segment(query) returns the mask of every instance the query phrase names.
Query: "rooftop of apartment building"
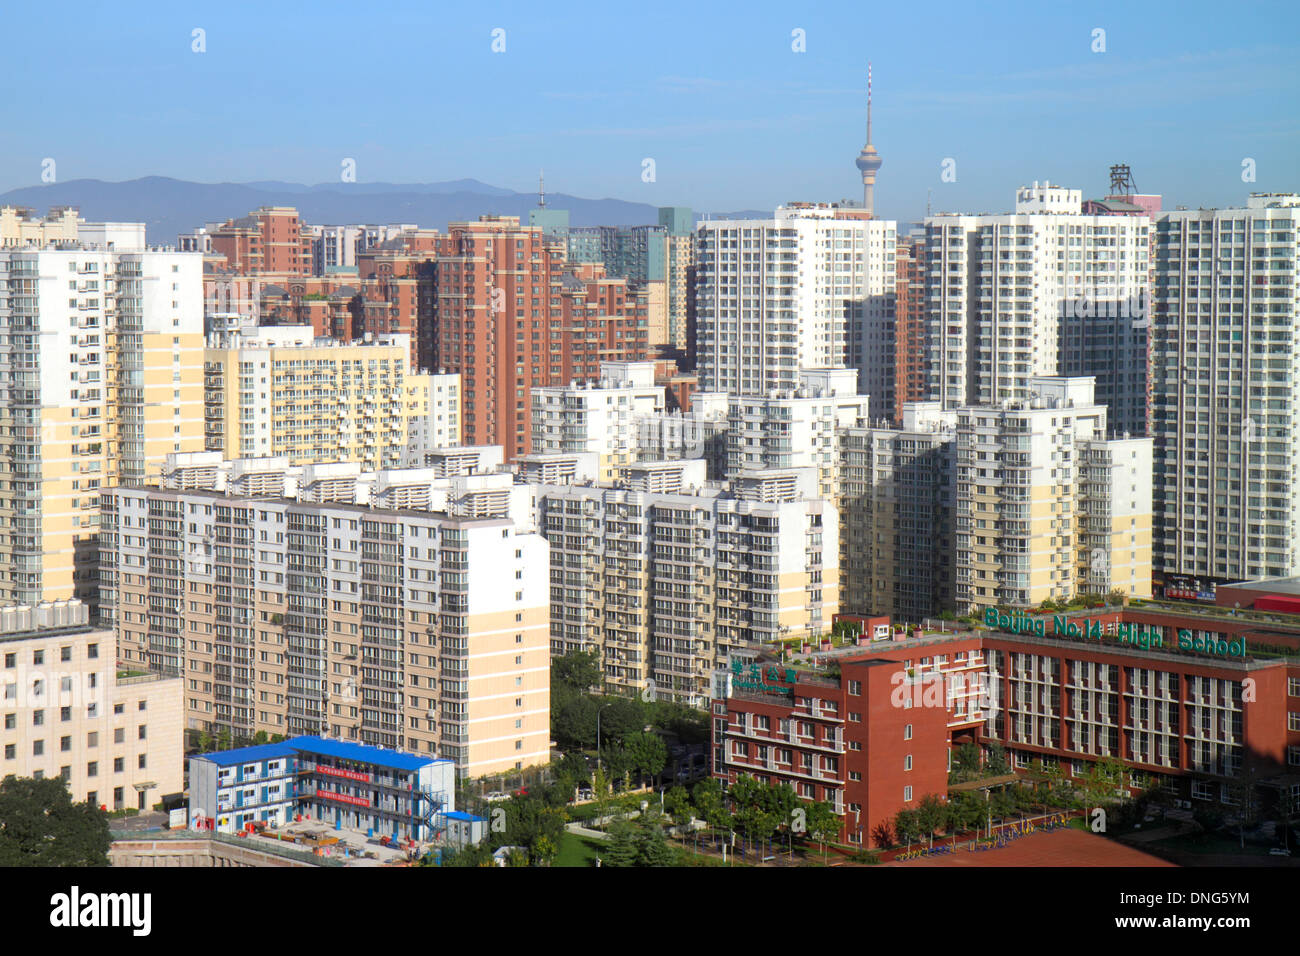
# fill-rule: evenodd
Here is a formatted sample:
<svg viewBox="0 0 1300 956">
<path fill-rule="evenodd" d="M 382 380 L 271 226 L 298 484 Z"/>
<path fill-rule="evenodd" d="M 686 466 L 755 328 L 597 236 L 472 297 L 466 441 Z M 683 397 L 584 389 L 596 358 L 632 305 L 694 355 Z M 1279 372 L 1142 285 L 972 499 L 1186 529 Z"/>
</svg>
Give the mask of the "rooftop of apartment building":
<svg viewBox="0 0 1300 956">
<path fill-rule="evenodd" d="M 380 513 L 387 516 L 427 519 L 435 518 L 453 528 L 484 527 L 507 527 L 515 525 L 510 518 L 462 516 L 443 511 L 402 508 L 334 501 L 313 501 L 274 495 L 243 494 L 207 489 L 177 489 L 148 485 L 112 489 L 119 493 L 140 492 L 215 501 L 243 501 L 292 505 L 300 509 L 307 508 L 324 511 L 338 511 L 360 515 Z"/>
</svg>

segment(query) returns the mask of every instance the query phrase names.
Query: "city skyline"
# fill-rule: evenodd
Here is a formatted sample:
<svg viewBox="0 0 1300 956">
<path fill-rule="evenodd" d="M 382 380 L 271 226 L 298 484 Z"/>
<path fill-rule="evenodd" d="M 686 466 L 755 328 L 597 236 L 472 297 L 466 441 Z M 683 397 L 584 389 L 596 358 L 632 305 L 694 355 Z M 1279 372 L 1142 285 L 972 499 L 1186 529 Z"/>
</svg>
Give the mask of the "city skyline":
<svg viewBox="0 0 1300 956">
<path fill-rule="evenodd" d="M 881 218 L 919 220 L 926 210 L 1004 212 L 1010 188 L 1047 178 L 1100 197 L 1110 163 L 1129 163 L 1143 192 L 1163 193 L 1167 207 L 1239 205 L 1249 192 L 1290 189 L 1297 179 L 1300 132 L 1286 114 L 1297 93 L 1293 48 L 1263 41 L 1296 15 L 1281 5 L 1254 6 L 1207 31 L 1208 4 L 1135 10 L 1104 4 L 1082 10 L 909 11 L 796 10 L 769 4 L 754 8 L 742 24 L 714 11 L 667 7 L 654 24 L 597 9 L 558 25 L 524 9 L 435 14 L 398 4 L 387 17 L 391 29 L 360 36 L 338 29 L 341 6 L 313 7 L 314 18 L 235 7 L 151 15 L 144 24 L 89 10 L 65 46 L 72 70 L 44 71 L 21 49 L 13 53 L 14 94 L 0 110 L 13 134 L 0 169 L 3 190 L 39 184 L 51 158 L 57 182 L 86 178 L 119 181 L 154 175 L 211 182 L 279 180 L 339 184 L 343 160 L 355 160 L 355 184 L 475 179 L 522 192 L 532 191 L 543 167 L 551 191 L 716 211 L 771 208 L 790 200 L 830 201 L 860 195 L 861 177 L 849 164 L 864 142 L 867 61 L 874 63 L 874 140 L 884 158 L 875 196 Z M 330 78 L 277 56 L 289 29 L 301 50 L 384 65 L 373 79 Z M 456 96 L 430 95 L 416 110 L 400 89 L 426 83 L 440 71 L 476 79 Z M 39 35 L 55 28 L 47 13 L 15 11 L 15 28 Z M 112 73 L 116 92 L 107 104 L 87 95 Z M 37 116 L 16 114 L 29 101 L 47 104 Z M 1253 159 L 1254 181 L 1243 180 L 1244 161 Z"/>
</svg>

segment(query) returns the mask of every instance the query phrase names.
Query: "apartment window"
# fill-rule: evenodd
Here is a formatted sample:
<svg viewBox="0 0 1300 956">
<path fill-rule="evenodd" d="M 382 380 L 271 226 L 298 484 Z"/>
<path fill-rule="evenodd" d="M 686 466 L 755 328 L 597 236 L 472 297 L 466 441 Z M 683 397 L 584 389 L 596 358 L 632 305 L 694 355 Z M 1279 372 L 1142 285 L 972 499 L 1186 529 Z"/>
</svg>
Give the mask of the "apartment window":
<svg viewBox="0 0 1300 956">
<path fill-rule="evenodd" d="M 146 725 L 138 725 L 138 739 L 143 740 L 147 739 L 146 734 Z"/>
<path fill-rule="evenodd" d="M 856 680 L 850 680 L 848 683 L 848 693 L 852 696 L 861 696 L 861 682 Z"/>
<path fill-rule="evenodd" d="M 912 771 L 912 755 L 908 754 L 909 755 L 905 755 L 904 764 L 904 771 Z"/>
<path fill-rule="evenodd" d="M 141 753 L 138 757 L 138 769 L 146 769 L 146 762 L 147 758 L 146 754 Z"/>
<path fill-rule="evenodd" d="M 4 750 L 4 758 L 7 760 L 14 760 L 16 757 L 16 748 L 14 744 L 6 744 Z"/>
<path fill-rule="evenodd" d="M 4 656 L 4 665 L 6 669 L 14 669 L 16 666 L 16 653 L 6 653 Z"/>
<path fill-rule="evenodd" d="M 849 712 L 848 716 L 849 722 L 861 722 L 861 714 L 856 712 Z"/>
<path fill-rule="evenodd" d="M 147 708 L 147 700 L 140 700 L 138 703 L 138 711 L 145 711 Z"/>
<path fill-rule="evenodd" d="M 87 777 L 96 777 L 98 773 L 98 762 L 89 762 L 87 765 Z"/>
<path fill-rule="evenodd" d="M 124 771 L 124 758 L 118 757 L 114 758 L 113 769 L 115 773 L 120 773 Z"/>
<path fill-rule="evenodd" d="M 44 711 L 40 709 L 33 711 L 33 726 L 41 726 L 44 722 Z"/>
<path fill-rule="evenodd" d="M 71 646 L 65 646 L 60 648 L 60 660 L 64 662 L 71 661 L 72 659 L 72 650 Z"/>
<path fill-rule="evenodd" d="M 37 740 L 33 742 L 33 756 L 41 756 L 44 752 L 44 740 Z"/>
<path fill-rule="evenodd" d="M 1300 678 L 1290 677 L 1288 680 L 1288 696 L 1300 697 Z"/>
<path fill-rule="evenodd" d="M 124 728 L 116 728 L 114 731 L 114 743 L 123 743 L 125 739 L 125 733 Z"/>
<path fill-rule="evenodd" d="M 44 664 L 44 654 L 43 650 L 33 651 L 33 665 L 39 666 Z"/>
<path fill-rule="evenodd" d="M 87 736 L 87 746 L 92 748 L 98 746 L 98 732 L 89 732 Z"/>
<path fill-rule="evenodd" d="M 70 706 L 65 706 L 60 708 L 60 722 L 67 722 L 71 720 L 72 715 Z"/>
<path fill-rule="evenodd" d="M 6 714 L 4 718 L 4 728 L 7 730 L 11 730 L 16 728 L 16 714 Z"/>
<path fill-rule="evenodd" d="M 1288 729 L 1292 731 L 1300 731 L 1300 712 L 1288 712 Z"/>
<path fill-rule="evenodd" d="M 87 657 L 91 659 L 97 659 L 99 655 L 98 652 L 98 644 L 89 644 L 87 650 Z"/>
<path fill-rule="evenodd" d="M 63 736 L 60 740 L 60 752 L 70 752 L 72 748 L 72 740 L 71 736 Z"/>
<path fill-rule="evenodd" d="M 97 791 L 88 792 L 86 802 L 93 806 L 98 804 L 97 795 Z"/>
<path fill-rule="evenodd" d="M 911 740 L 913 735 L 913 725 L 907 724 L 904 729 L 904 740 Z"/>
<path fill-rule="evenodd" d="M 911 802 L 913 798 L 912 794 L 913 788 L 910 786 L 906 786 L 903 788 L 904 792 L 903 799 L 905 803 L 907 802 Z"/>
</svg>

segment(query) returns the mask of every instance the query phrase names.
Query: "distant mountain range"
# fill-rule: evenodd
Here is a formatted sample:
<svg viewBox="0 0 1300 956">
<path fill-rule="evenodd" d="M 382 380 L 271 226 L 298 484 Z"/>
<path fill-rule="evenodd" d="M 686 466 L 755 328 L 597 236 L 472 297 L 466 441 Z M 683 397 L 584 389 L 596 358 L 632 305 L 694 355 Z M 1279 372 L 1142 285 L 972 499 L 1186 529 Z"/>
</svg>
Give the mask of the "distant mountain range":
<svg viewBox="0 0 1300 956">
<path fill-rule="evenodd" d="M 413 223 L 422 227 L 445 229 L 448 222 L 474 220 L 481 214 L 518 215 L 526 223 L 529 210 L 537 207 L 536 194 L 520 193 L 469 179 L 424 184 L 344 183 L 308 185 L 274 181 L 204 184 L 163 177 L 147 177 L 121 182 L 87 179 L 19 188 L 0 194 L 0 205 L 30 206 L 43 214 L 52 206 L 76 206 L 86 221 L 145 221 L 147 239 L 151 244 L 174 245 L 179 234 L 212 222 L 243 216 L 265 204 L 296 206 L 306 223 L 323 225 Z M 571 225 L 637 225 L 658 223 L 657 206 L 613 199 L 590 200 L 558 193 L 546 195 L 548 208 L 569 210 Z M 716 218 L 769 217 L 771 212 L 743 211 L 736 213 L 714 213 Z"/>
</svg>

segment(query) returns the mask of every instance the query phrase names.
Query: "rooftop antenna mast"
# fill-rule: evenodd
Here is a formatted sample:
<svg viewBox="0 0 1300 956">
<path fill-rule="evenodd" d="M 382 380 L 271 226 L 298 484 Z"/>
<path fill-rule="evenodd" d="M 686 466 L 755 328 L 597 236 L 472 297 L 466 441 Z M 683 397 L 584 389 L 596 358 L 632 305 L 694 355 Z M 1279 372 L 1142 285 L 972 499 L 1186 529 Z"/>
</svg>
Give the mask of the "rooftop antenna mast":
<svg viewBox="0 0 1300 956">
<path fill-rule="evenodd" d="M 539 170 L 539 207 L 544 209 L 546 205 L 544 183 L 544 170 Z"/>
</svg>

